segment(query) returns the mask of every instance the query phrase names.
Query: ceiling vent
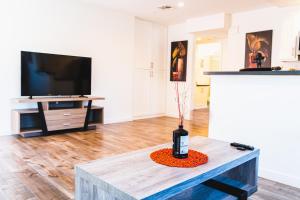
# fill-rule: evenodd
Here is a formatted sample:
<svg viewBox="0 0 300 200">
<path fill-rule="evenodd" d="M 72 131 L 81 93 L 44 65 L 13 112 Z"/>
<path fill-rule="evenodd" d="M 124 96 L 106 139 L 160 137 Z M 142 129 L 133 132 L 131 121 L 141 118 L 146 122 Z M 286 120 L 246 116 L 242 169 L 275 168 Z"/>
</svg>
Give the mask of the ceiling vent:
<svg viewBox="0 0 300 200">
<path fill-rule="evenodd" d="M 169 10 L 173 8 L 172 6 L 168 5 L 162 5 L 158 7 L 159 9 L 164 10 Z"/>
</svg>

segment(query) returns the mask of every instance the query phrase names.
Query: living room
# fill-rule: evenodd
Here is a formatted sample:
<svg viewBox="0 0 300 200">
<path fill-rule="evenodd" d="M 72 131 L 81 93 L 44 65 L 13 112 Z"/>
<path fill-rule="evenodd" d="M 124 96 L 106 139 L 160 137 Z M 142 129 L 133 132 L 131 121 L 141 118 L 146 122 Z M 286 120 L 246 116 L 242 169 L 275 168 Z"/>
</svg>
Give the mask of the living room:
<svg viewBox="0 0 300 200">
<path fill-rule="evenodd" d="M 172 0 L 168 1 L 154 0 L 141 1 L 127 0 L 121 1 L 85 0 L 4 0 L 0 2 L 1 46 L 1 61 L 0 87 L 4 92 L 1 99 L 0 128 L 0 199 L 217 199 L 300 199 L 300 155 L 297 147 L 300 140 L 297 127 L 298 101 L 300 97 L 297 93 L 300 62 L 300 0 L 216 1 Z"/>
</svg>

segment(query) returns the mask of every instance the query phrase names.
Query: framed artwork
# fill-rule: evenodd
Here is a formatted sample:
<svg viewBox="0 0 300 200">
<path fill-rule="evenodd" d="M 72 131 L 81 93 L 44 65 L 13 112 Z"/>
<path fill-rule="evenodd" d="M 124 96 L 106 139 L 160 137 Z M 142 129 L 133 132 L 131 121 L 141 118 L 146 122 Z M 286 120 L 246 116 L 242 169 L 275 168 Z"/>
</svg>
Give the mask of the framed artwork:
<svg viewBox="0 0 300 200">
<path fill-rule="evenodd" d="M 170 66 L 170 81 L 186 81 L 187 61 L 187 55 L 188 45 L 188 41 L 178 41 L 174 42 L 171 42 L 171 59 Z"/>
<path fill-rule="evenodd" d="M 271 67 L 272 46 L 272 42 L 273 30 L 266 30 L 268 31 L 264 31 L 249 33 L 246 34 L 246 38 L 245 57 L 245 68 L 269 67 Z"/>
</svg>

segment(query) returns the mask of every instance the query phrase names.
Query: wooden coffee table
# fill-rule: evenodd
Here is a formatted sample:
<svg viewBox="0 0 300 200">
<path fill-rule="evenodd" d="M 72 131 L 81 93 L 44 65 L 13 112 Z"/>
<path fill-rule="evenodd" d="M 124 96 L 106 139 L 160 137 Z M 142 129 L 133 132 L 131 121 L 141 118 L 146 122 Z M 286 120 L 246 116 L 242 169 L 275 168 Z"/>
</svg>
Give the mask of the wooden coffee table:
<svg viewBox="0 0 300 200">
<path fill-rule="evenodd" d="M 161 145 L 94 161 L 85 164 L 77 165 L 75 169 L 76 175 L 76 200 L 104 200 L 117 199 L 122 200 L 145 199 L 214 199 L 245 199 L 252 194 L 257 191 L 257 178 L 259 151 L 258 149 L 251 151 L 240 151 L 232 147 L 228 143 L 198 136 L 190 139 L 190 148 L 194 150 L 200 151 L 208 155 L 209 159 L 208 163 L 194 168 L 174 168 L 161 165 L 152 161 L 149 156 L 151 152 L 163 148 L 171 148 L 171 143 Z"/>
</svg>

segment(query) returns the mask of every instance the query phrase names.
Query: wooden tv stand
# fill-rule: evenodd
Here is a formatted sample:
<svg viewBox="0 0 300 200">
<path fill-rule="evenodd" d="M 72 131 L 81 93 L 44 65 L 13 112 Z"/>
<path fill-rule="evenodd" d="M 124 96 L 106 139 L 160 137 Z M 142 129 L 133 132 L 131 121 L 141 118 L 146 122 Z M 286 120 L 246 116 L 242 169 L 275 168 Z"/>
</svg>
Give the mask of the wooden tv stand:
<svg viewBox="0 0 300 200">
<path fill-rule="evenodd" d="M 19 134 L 25 137 L 41 136 L 45 136 L 62 131 L 66 131 L 77 130 L 83 131 L 95 128 L 97 124 L 103 124 L 103 107 L 92 106 L 92 100 L 103 100 L 106 98 L 100 97 L 43 97 L 41 98 L 21 98 L 13 99 L 13 102 L 18 103 L 33 103 L 37 104 L 37 109 L 16 109 L 12 110 L 12 130 L 14 134 Z"/>
</svg>

